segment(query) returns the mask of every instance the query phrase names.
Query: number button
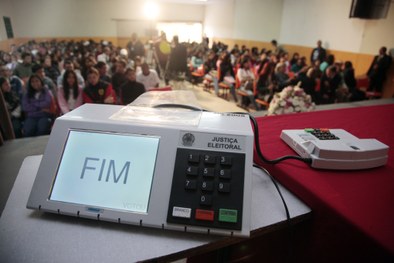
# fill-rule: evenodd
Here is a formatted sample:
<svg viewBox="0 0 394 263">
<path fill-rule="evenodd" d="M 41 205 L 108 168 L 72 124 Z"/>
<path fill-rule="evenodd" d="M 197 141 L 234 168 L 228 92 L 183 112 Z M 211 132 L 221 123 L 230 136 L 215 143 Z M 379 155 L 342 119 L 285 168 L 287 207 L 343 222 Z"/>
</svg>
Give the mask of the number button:
<svg viewBox="0 0 394 263">
<path fill-rule="evenodd" d="M 186 174 L 188 175 L 197 176 L 198 174 L 198 167 L 192 166 L 188 166 L 186 170 Z"/>
<path fill-rule="evenodd" d="M 214 164 L 216 163 L 216 159 L 215 156 L 210 155 L 206 154 L 205 156 L 204 154 L 204 163 L 209 164 Z"/>
<path fill-rule="evenodd" d="M 191 163 L 198 163 L 199 161 L 199 155 L 197 154 L 189 154 L 188 157 L 188 161 Z"/>
<path fill-rule="evenodd" d="M 226 179 L 231 179 L 231 170 L 229 169 L 220 169 L 219 172 L 219 178 Z"/>
<path fill-rule="evenodd" d="M 221 156 L 220 159 L 220 164 L 223 165 L 230 165 L 232 164 L 232 160 L 231 157 L 227 156 Z"/>
<path fill-rule="evenodd" d="M 203 181 L 201 184 L 201 189 L 204 191 L 213 191 L 213 182 L 211 182 Z"/>
<path fill-rule="evenodd" d="M 215 172 L 214 168 L 205 168 L 207 167 L 203 168 L 202 173 L 203 176 L 206 177 L 214 177 L 214 170 Z"/>
<path fill-rule="evenodd" d="M 224 193 L 229 193 L 230 191 L 230 183 L 226 183 L 220 182 L 218 185 L 218 191 Z"/>
<path fill-rule="evenodd" d="M 202 205 L 211 206 L 212 204 L 212 197 L 208 195 L 201 195 L 200 200 L 200 204 Z"/>
<path fill-rule="evenodd" d="M 186 180 L 185 183 L 185 189 L 188 190 L 196 190 L 197 188 L 197 182 L 194 180 Z"/>
</svg>

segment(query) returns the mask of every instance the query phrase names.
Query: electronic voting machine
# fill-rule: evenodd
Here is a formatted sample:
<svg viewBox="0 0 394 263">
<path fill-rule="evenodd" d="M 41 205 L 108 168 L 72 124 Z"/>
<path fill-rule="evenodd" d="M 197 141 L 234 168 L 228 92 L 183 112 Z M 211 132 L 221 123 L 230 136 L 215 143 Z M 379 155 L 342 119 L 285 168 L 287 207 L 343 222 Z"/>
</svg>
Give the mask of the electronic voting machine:
<svg viewBox="0 0 394 263">
<path fill-rule="evenodd" d="M 54 125 L 27 204 L 27 208 L 59 214 L 134 225 L 212 234 L 242 236 L 249 236 L 250 231 L 251 201 L 251 181 L 253 158 L 253 133 L 248 115 L 158 108 L 90 104 L 86 104 L 58 118 Z"/>
<path fill-rule="evenodd" d="M 342 129 L 312 128 L 307 128 L 302 130 L 298 129 L 288 130 L 282 130 L 280 137 L 295 151 L 301 156 L 305 158 L 311 158 L 311 166 L 315 168 L 324 169 L 351 170 L 367 169 L 381 166 L 387 164 L 389 147 L 375 139 L 360 139 L 348 132 Z"/>
</svg>

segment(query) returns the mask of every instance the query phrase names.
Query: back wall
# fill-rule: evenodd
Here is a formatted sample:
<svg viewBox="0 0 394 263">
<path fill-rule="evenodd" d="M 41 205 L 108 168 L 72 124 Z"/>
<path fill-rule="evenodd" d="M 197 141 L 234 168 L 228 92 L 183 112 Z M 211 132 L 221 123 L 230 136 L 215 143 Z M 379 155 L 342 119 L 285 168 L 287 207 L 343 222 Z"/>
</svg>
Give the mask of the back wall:
<svg viewBox="0 0 394 263">
<path fill-rule="evenodd" d="M 270 47 L 269 42 L 273 39 L 284 45 L 291 55 L 295 50 L 308 57 L 317 40 L 321 39 L 325 48 L 336 56 L 337 60 L 351 60 L 355 66 L 357 76 L 365 73 L 375 55 L 381 46 L 386 46 L 394 51 L 394 35 L 392 31 L 394 23 L 394 5 L 392 4 L 386 19 L 374 20 L 349 19 L 351 0 L 334 0 L 330 1 L 308 0 L 216 0 L 207 4 L 187 4 L 186 1 L 173 3 L 163 0 L 159 2 L 160 12 L 158 20 L 165 21 L 180 21 L 203 22 L 204 30 L 209 37 L 216 40 L 222 40 L 231 46 L 235 43 L 242 43 L 248 46 Z M 15 39 L 7 40 L 4 26 L 0 28 L 0 48 L 8 51 L 10 43 L 19 43 L 31 39 L 43 39 L 55 38 L 82 39 L 92 38 L 96 40 L 106 39 L 123 46 L 129 39 L 119 35 L 117 22 L 122 21 L 136 21 L 144 19 L 142 10 L 144 1 L 140 0 L 16 0 L 0 0 L 0 15 L 11 17 Z M 394 75 L 391 75 L 386 88 L 390 90 L 386 96 L 394 96 Z"/>
</svg>

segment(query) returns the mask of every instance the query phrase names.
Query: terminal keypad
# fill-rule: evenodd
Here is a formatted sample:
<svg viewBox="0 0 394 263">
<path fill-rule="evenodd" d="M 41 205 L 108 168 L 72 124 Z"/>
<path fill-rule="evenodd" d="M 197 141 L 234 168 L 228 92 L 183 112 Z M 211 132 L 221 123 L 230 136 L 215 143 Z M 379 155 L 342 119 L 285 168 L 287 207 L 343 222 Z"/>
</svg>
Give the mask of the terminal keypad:
<svg viewBox="0 0 394 263">
<path fill-rule="evenodd" d="M 309 133 L 313 135 L 320 140 L 339 140 L 339 138 L 337 136 L 330 132 L 330 130 L 326 128 L 308 128 L 304 130 L 308 133 Z"/>
<path fill-rule="evenodd" d="M 245 155 L 240 153 L 208 151 L 179 148 L 177 152 L 169 205 L 167 222 L 207 227 L 240 230 L 242 225 L 242 215 L 245 163 Z M 187 213 L 181 213 L 178 211 L 187 211 Z"/>
</svg>

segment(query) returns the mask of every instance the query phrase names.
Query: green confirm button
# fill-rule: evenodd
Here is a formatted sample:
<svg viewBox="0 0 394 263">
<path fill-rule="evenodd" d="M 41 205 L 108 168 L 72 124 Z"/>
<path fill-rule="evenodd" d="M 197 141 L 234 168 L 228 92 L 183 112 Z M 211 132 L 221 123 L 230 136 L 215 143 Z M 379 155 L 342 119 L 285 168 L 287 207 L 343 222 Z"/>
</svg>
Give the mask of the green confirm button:
<svg viewBox="0 0 394 263">
<path fill-rule="evenodd" d="M 219 221 L 224 222 L 237 223 L 237 210 L 227 209 L 219 209 Z"/>
</svg>

